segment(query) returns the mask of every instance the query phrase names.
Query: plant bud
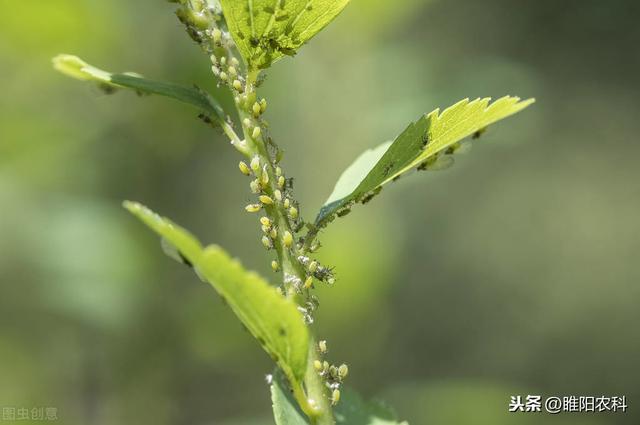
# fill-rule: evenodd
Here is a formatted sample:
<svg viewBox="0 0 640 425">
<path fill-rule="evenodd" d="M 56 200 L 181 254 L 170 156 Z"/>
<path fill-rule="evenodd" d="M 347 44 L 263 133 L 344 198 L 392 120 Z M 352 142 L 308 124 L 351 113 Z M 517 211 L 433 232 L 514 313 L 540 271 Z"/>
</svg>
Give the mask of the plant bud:
<svg viewBox="0 0 640 425">
<path fill-rule="evenodd" d="M 261 205 L 259 204 L 250 204 L 246 206 L 245 209 L 247 212 L 254 213 L 260 211 L 261 207 Z"/>
<path fill-rule="evenodd" d="M 274 192 L 274 195 L 277 201 L 280 202 L 282 201 L 282 194 L 280 190 L 276 189 Z"/>
<path fill-rule="evenodd" d="M 275 172 L 276 176 L 278 176 L 278 177 L 282 175 L 282 171 L 281 167 L 277 166 L 279 167 L 276 167 Z"/>
<path fill-rule="evenodd" d="M 221 65 L 225 66 L 227 62 L 227 60 L 226 56 L 222 56 L 220 60 Z"/>
<path fill-rule="evenodd" d="M 241 91 L 242 89 L 242 83 L 238 80 L 237 79 L 233 81 L 233 88 L 238 91 Z"/>
<path fill-rule="evenodd" d="M 245 118 L 243 121 L 243 125 L 248 128 L 251 126 L 251 120 L 249 118 Z"/>
<path fill-rule="evenodd" d="M 285 180 L 284 176 L 279 176 L 278 179 L 278 187 L 281 189 L 283 189 L 285 184 Z"/>
<path fill-rule="evenodd" d="M 249 168 L 245 162 L 241 161 L 239 164 L 239 168 L 243 175 L 249 176 L 251 172 Z"/>
<path fill-rule="evenodd" d="M 239 62 L 237 58 L 233 57 L 232 57 L 230 61 L 231 65 L 235 67 L 238 67 L 239 66 Z"/>
<path fill-rule="evenodd" d="M 287 209 L 290 207 L 290 202 L 289 198 L 286 198 L 283 203 L 284 208 Z"/>
<path fill-rule="evenodd" d="M 271 266 L 274 272 L 280 271 L 279 270 L 279 263 L 275 260 L 274 259 L 271 263 Z"/>
<path fill-rule="evenodd" d="M 237 75 L 237 71 L 235 67 L 233 66 L 229 66 L 227 70 L 230 75 L 235 77 Z"/>
<path fill-rule="evenodd" d="M 253 129 L 252 136 L 255 140 L 256 139 L 260 137 L 261 133 L 261 128 L 258 126 L 257 126 Z"/>
<path fill-rule="evenodd" d="M 292 246 L 293 242 L 293 238 L 292 234 L 288 231 L 285 231 L 283 235 L 283 242 L 285 246 L 285 247 L 289 248 Z"/>
<path fill-rule="evenodd" d="M 266 111 L 267 107 L 267 103 L 266 99 L 263 98 L 260 102 L 260 112 L 263 113 Z"/>
</svg>

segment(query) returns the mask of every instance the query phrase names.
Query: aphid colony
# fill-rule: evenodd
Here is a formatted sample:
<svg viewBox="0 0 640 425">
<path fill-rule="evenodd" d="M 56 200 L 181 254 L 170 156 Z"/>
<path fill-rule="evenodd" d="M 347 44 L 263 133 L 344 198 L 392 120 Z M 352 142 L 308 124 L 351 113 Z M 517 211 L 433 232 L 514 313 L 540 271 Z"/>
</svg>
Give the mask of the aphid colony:
<svg viewBox="0 0 640 425">
<path fill-rule="evenodd" d="M 327 387 L 331 392 L 331 401 L 334 406 L 339 402 L 341 394 L 340 391 L 340 387 L 347 376 L 349 371 L 347 364 L 342 364 L 339 366 L 333 365 L 325 360 L 323 361 L 318 359 L 314 361 L 314 368 L 320 377 L 322 377 Z M 327 344 L 325 340 L 321 340 L 318 344 L 318 351 L 323 357 L 328 351 Z"/>
</svg>

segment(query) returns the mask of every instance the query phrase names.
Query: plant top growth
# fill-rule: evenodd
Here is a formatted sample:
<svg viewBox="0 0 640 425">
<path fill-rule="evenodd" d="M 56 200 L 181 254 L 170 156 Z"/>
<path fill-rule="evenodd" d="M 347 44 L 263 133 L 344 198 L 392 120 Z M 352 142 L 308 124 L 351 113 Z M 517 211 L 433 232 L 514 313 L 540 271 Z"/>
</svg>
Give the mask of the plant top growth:
<svg viewBox="0 0 640 425">
<path fill-rule="evenodd" d="M 342 174 L 324 205 L 312 219 L 304 219 L 293 191 L 293 181 L 284 171 L 282 151 L 272 137 L 265 116 L 269 103 L 257 92 L 267 69 L 283 58 L 292 55 L 340 14 L 350 0 L 174 0 L 177 16 L 191 38 L 210 59 L 212 72 L 219 86 L 226 87 L 233 98 L 236 111 L 225 111 L 218 100 L 203 89 L 150 80 L 135 73 L 112 73 L 92 66 L 75 56 L 62 54 L 53 59 L 54 67 L 68 76 L 97 84 L 108 93 L 130 88 L 137 93 L 161 95 L 195 106 L 206 124 L 223 132 L 240 155 L 239 174 L 245 178 L 254 200 L 243 209 L 256 217 L 260 242 L 268 253 L 272 268 L 278 277 L 276 286 L 254 272 L 247 270 L 218 245 L 204 245 L 186 230 L 138 203 L 126 201 L 124 206 L 160 236 L 165 252 L 193 269 L 203 281 L 210 283 L 275 363 L 276 369 L 269 379 L 276 425 L 330 425 L 334 424 L 367 425 L 399 425 L 390 409 L 379 403 L 367 402 L 344 385 L 350 371 L 347 365 L 328 358 L 328 343 L 314 334 L 314 315 L 320 304 L 313 290 L 319 285 L 336 285 L 336 277 L 330 265 L 320 263 L 314 256 L 319 247 L 318 233 L 336 218 L 345 216 L 357 205 L 369 203 L 385 186 L 413 170 L 432 171 L 450 167 L 455 155 L 467 150 L 471 138 L 477 138 L 490 125 L 524 109 L 534 101 L 505 96 L 492 102 L 489 98 L 461 101 L 441 111 L 437 109 L 412 121 L 396 139 L 366 151 Z"/>
</svg>

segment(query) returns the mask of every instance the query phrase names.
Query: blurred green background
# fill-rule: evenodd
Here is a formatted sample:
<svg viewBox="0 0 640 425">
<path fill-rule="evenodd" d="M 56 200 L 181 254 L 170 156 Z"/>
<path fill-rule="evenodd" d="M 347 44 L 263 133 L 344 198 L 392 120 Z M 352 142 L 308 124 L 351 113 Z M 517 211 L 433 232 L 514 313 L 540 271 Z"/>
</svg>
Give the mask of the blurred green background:
<svg viewBox="0 0 640 425">
<path fill-rule="evenodd" d="M 638 424 L 640 395 L 639 280 L 640 193 L 638 95 L 640 87 L 640 5 L 637 1 L 553 0 L 354 0 L 345 13 L 296 57 L 277 63 L 264 86 L 274 136 L 286 151 L 284 165 L 295 181 L 304 216 L 311 218 L 330 192 L 340 173 L 361 151 L 393 137 L 420 114 L 467 97 L 513 95 L 538 98 L 533 108 L 492 128 L 451 170 L 401 179 L 372 203 L 335 222 L 322 236 L 321 259 L 335 266 L 340 280 L 334 288 L 322 289 L 317 331 L 329 341 L 331 358 L 351 365 L 350 383 L 367 395 L 385 398 L 413 425 Z M 172 5 L 160 1 L 0 0 L 0 406 L 56 406 L 60 424 L 271 424 L 266 375 L 272 363 L 208 286 L 161 253 L 157 239 L 119 206 L 123 199 L 137 200 L 176 220 L 206 241 L 219 243 L 249 266 L 272 278 L 255 221 L 241 210 L 251 196 L 237 169 L 238 154 L 221 137 L 199 122 L 193 109 L 155 97 L 140 99 L 127 92 L 111 96 L 52 72 L 50 58 L 60 52 L 77 54 L 95 65 L 214 89 L 207 62 L 172 14 Z M 510 394 L 571 395 L 626 395 L 631 409 L 625 414 L 506 414 Z"/>
</svg>

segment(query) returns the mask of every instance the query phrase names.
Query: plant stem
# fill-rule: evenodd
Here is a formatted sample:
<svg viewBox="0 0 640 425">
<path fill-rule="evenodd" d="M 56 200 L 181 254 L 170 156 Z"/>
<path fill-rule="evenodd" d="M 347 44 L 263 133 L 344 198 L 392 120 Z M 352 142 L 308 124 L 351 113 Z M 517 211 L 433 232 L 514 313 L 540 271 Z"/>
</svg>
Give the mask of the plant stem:
<svg viewBox="0 0 640 425">
<path fill-rule="evenodd" d="M 252 113 L 252 106 L 256 100 L 255 84 L 258 76 L 258 72 L 249 70 L 243 95 L 244 102 L 240 102 L 236 107 L 241 120 L 246 144 L 248 157 L 252 158 L 256 156 L 260 159 L 260 164 L 264 167 L 263 171 L 268 174 L 268 184 L 264 185 L 263 192 L 273 199 L 278 186 L 276 172 L 274 167 L 275 159 L 271 157 L 261 136 L 254 137 L 253 128 L 263 125 Z M 273 204 L 264 206 L 265 212 L 278 229 L 278 235 L 274 245 L 283 275 L 283 282 L 287 297 L 301 306 L 304 299 L 298 292 L 300 290 L 287 280 L 291 276 L 300 281 L 304 281 L 306 274 L 304 266 L 297 258 L 299 253 L 295 242 L 290 246 L 286 245 L 283 238 L 284 232 L 295 233 L 290 224 L 287 211 L 279 201 Z M 326 387 L 314 367 L 314 361 L 319 359 L 314 337 L 310 341 L 308 365 L 303 384 L 304 388 L 294 388 L 294 395 L 298 403 L 313 425 L 334 425 L 335 423 Z M 245 121 L 251 125 L 246 126 Z"/>
</svg>

